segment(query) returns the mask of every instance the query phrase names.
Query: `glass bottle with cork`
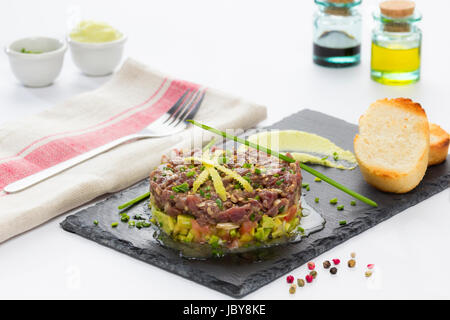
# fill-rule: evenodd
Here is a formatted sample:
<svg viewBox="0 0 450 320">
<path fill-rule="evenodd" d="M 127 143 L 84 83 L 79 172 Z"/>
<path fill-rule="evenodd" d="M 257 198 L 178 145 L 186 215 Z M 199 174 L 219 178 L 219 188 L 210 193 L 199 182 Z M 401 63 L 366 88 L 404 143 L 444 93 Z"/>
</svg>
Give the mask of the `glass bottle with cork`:
<svg viewBox="0 0 450 320">
<path fill-rule="evenodd" d="M 372 32 L 371 73 L 371 78 L 380 83 L 390 85 L 402 85 L 417 82 L 420 78 L 420 56 L 422 35 L 421 30 L 414 24 L 421 20 L 421 15 L 415 11 L 415 2 L 406 0 L 388 0 L 380 3 L 380 11 L 373 14 L 376 25 Z"/>
<path fill-rule="evenodd" d="M 355 7 L 361 4 L 361 0 L 314 0 L 318 6 L 318 10 L 315 14 L 314 19 L 313 52 L 313 59 L 316 64 L 329 67 L 336 67 L 334 68 L 353 66 L 359 64 L 360 60 L 361 36 L 362 21 L 361 16 Z"/>
</svg>

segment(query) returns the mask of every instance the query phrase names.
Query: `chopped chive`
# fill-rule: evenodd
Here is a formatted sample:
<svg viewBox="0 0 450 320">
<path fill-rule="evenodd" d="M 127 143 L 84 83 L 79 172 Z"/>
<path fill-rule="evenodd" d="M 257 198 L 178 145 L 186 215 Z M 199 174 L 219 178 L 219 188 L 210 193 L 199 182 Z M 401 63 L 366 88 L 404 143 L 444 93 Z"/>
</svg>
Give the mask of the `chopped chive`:
<svg viewBox="0 0 450 320">
<path fill-rule="evenodd" d="M 121 221 L 124 222 L 128 222 L 130 218 L 126 213 L 122 214 L 121 215 Z"/>
<path fill-rule="evenodd" d="M 333 198 L 328 202 L 331 204 L 335 204 L 339 201 L 338 200 L 337 198 Z"/>
<path fill-rule="evenodd" d="M 172 190 L 175 192 L 180 193 L 184 193 L 188 191 L 189 191 L 189 186 L 185 181 L 185 183 L 172 187 Z"/>
<path fill-rule="evenodd" d="M 306 191 L 310 191 L 310 186 L 309 185 L 306 187 Z"/>
<path fill-rule="evenodd" d="M 146 198 L 150 197 L 150 192 L 148 192 L 126 203 L 119 206 L 118 209 L 120 210 L 135 204 L 141 201 L 146 199 Z"/>
<path fill-rule="evenodd" d="M 254 199 L 259 201 L 260 200 L 260 196 L 258 195 L 257 195 L 254 197 L 256 198 Z"/>
<path fill-rule="evenodd" d="M 279 177 L 281 175 L 277 174 L 274 174 L 273 177 Z"/>
<path fill-rule="evenodd" d="M 258 175 L 262 173 L 261 169 L 257 168 L 256 167 L 254 171 L 256 175 L 257 173 Z"/>
<path fill-rule="evenodd" d="M 117 222 L 113 222 L 111 225 L 112 228 L 116 228 L 117 227 L 119 223 Z"/>
<path fill-rule="evenodd" d="M 95 220 L 93 221 L 94 225 L 98 225 L 98 220 Z"/>
<path fill-rule="evenodd" d="M 319 198 L 317 196 L 314 201 L 316 202 L 314 203 L 319 203 Z"/>
<path fill-rule="evenodd" d="M 337 210 L 342 211 L 344 209 L 344 205 L 339 205 L 338 207 L 337 205 Z"/>
<path fill-rule="evenodd" d="M 356 206 L 356 201 L 353 200 L 349 203 L 353 206 Z"/>
<path fill-rule="evenodd" d="M 342 225 L 346 225 L 347 223 L 347 221 L 346 220 L 343 220 L 339 221 L 339 224 Z"/>
<path fill-rule="evenodd" d="M 280 186 L 284 181 L 284 179 L 281 179 L 277 181 L 276 184 L 276 185 Z"/>
<path fill-rule="evenodd" d="M 219 198 L 217 198 L 216 201 L 215 201 L 219 208 L 219 209 L 223 210 L 223 204 L 221 199 Z"/>
<path fill-rule="evenodd" d="M 128 223 L 129 226 L 131 227 L 135 227 L 136 223 L 134 220 L 130 220 Z"/>
<path fill-rule="evenodd" d="M 210 199 L 211 197 L 211 193 L 207 193 L 205 197 L 207 198 L 205 199 Z"/>
<path fill-rule="evenodd" d="M 199 194 L 203 197 L 205 197 L 205 195 L 204 191 L 200 189 L 199 192 Z"/>
<path fill-rule="evenodd" d="M 282 213 L 284 211 L 285 207 L 284 205 L 282 206 L 278 209 L 278 213 Z"/>
<path fill-rule="evenodd" d="M 249 218 L 252 222 L 253 221 L 255 220 L 255 215 L 256 214 L 252 213 Z"/>
<path fill-rule="evenodd" d="M 216 129 L 206 125 L 199 123 L 194 120 L 187 120 L 188 122 L 201 128 L 217 134 L 223 137 L 240 143 L 253 148 L 257 150 L 261 150 L 269 155 L 273 155 L 276 157 L 289 163 L 295 162 L 295 159 L 289 157 L 249 141 Z M 299 165 L 302 169 L 315 176 L 320 178 L 326 182 L 357 199 L 362 201 L 370 206 L 377 207 L 377 203 L 370 199 L 346 187 L 323 174 L 308 166 L 300 162 Z"/>
<path fill-rule="evenodd" d="M 329 156 L 327 156 L 320 159 L 322 160 L 323 161 L 327 160 Z"/>
<path fill-rule="evenodd" d="M 248 169 L 252 167 L 253 166 L 249 163 L 244 163 L 243 166 L 243 168 L 247 168 Z"/>
<path fill-rule="evenodd" d="M 302 233 L 306 232 L 305 231 L 302 227 L 299 227 L 296 229 Z"/>
<path fill-rule="evenodd" d="M 306 188 L 310 185 L 307 183 L 302 183 L 302 187 L 305 188 Z"/>
<path fill-rule="evenodd" d="M 316 182 L 320 182 L 323 181 L 319 178 L 317 177 L 313 180 Z"/>
<path fill-rule="evenodd" d="M 190 171 L 186 173 L 186 175 L 189 179 L 189 177 L 193 177 L 195 175 L 195 171 Z"/>
<path fill-rule="evenodd" d="M 175 197 L 174 195 L 170 195 L 170 197 L 168 197 L 172 200 L 176 198 Z"/>
</svg>

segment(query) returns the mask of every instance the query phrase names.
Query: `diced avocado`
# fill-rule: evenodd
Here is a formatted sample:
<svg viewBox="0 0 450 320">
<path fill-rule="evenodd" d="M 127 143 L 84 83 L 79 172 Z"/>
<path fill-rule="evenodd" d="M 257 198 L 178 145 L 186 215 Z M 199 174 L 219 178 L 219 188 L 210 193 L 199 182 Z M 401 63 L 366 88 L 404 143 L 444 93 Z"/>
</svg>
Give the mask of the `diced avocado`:
<svg viewBox="0 0 450 320">
<path fill-rule="evenodd" d="M 175 219 L 172 217 L 160 211 L 153 208 L 153 213 L 156 219 L 165 233 L 169 235 L 172 233 L 175 227 Z"/>
<path fill-rule="evenodd" d="M 252 234 L 248 233 L 241 235 L 240 240 L 243 242 L 248 242 L 253 240 L 253 238 Z"/>
<path fill-rule="evenodd" d="M 174 234 L 176 234 L 187 235 L 189 231 L 192 227 L 191 220 L 192 222 L 193 218 L 189 216 L 185 215 L 178 215 L 177 218 L 177 222 L 174 229 Z"/>
<path fill-rule="evenodd" d="M 255 233 L 254 235 L 255 239 L 259 240 L 260 241 L 265 241 L 267 240 L 269 235 L 272 230 L 271 228 L 266 228 L 260 227 L 258 228 L 257 228 Z"/>
<path fill-rule="evenodd" d="M 266 215 L 263 215 L 262 218 L 261 222 L 261 226 L 264 228 L 271 228 L 275 227 L 274 219 Z"/>
<path fill-rule="evenodd" d="M 215 235 L 212 235 L 209 240 L 208 242 L 213 248 L 217 248 L 219 245 L 220 238 Z"/>
<path fill-rule="evenodd" d="M 185 242 L 192 242 L 192 241 L 194 238 L 194 236 L 192 232 L 190 230 L 189 233 L 186 235 Z"/>
<path fill-rule="evenodd" d="M 283 225 L 282 223 L 279 223 L 276 228 L 273 229 L 272 233 L 272 237 L 275 238 L 281 237 L 284 234 Z"/>
<path fill-rule="evenodd" d="M 290 222 L 290 226 L 288 230 L 287 231 L 288 233 L 292 232 L 295 228 L 299 224 L 300 220 L 298 217 L 296 217 Z"/>
</svg>

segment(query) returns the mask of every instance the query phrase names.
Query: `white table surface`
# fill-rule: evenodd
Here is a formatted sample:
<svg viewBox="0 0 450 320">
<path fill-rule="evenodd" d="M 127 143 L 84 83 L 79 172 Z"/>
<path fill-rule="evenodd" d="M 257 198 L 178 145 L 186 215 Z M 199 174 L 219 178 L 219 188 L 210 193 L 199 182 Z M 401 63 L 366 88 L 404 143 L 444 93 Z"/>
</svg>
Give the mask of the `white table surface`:
<svg viewBox="0 0 450 320">
<path fill-rule="evenodd" d="M 129 34 L 126 54 L 168 74 L 214 87 L 268 106 L 268 119 L 262 124 L 270 124 L 304 108 L 312 108 L 355 123 L 373 100 L 386 97 L 409 97 L 423 104 L 431 121 L 450 131 L 450 61 L 448 57 L 450 42 L 445 35 L 446 21 L 450 7 L 449 0 L 417 1 L 424 18 L 421 26 L 424 33 L 421 81 L 415 85 L 399 87 L 384 86 L 370 80 L 370 31 L 373 25 L 371 15 L 376 0 L 365 0 L 361 8 L 364 20 L 362 62 L 360 66 L 339 70 L 317 67 L 312 62 L 312 14 L 315 8 L 312 0 L 293 1 L 231 0 L 90 1 L 49 1 L 2 0 L 0 4 L 0 40 L 2 45 L 21 36 L 36 35 L 64 36 L 69 17 L 81 12 L 83 17 L 107 21 Z M 315 260 L 320 274 L 315 282 L 291 296 L 283 277 L 245 297 L 249 299 L 283 299 L 346 298 L 367 299 L 400 298 L 450 298 L 450 190 L 448 189 L 327 252 Z M 30 298 L 221 299 L 227 296 L 62 230 L 59 225 L 66 215 L 62 215 L 37 228 L 0 245 L 0 298 Z M 61 75 L 54 85 L 40 89 L 25 88 L 18 83 L 10 71 L 6 55 L 0 54 L 0 124 L 42 111 L 76 94 L 97 88 L 110 78 L 88 78 L 75 69 L 68 51 Z M 321 267 L 322 261 L 336 257 L 343 261 L 337 277 L 333 277 Z M 349 270 L 345 264 L 351 251 L 357 252 L 357 267 Z M 377 264 L 373 278 L 365 279 L 364 272 L 367 263 Z M 291 272 L 295 277 L 306 275 L 306 265 Z"/>
</svg>

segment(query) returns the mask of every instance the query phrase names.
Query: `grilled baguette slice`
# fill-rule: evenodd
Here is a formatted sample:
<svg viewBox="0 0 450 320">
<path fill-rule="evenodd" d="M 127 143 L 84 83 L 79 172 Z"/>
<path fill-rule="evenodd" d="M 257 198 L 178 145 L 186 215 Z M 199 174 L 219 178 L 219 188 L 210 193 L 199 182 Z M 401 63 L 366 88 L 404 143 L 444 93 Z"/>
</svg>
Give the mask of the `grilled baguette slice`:
<svg viewBox="0 0 450 320">
<path fill-rule="evenodd" d="M 420 105 L 409 99 L 398 98 L 396 99 L 385 99 L 379 100 L 372 104 L 359 121 L 359 134 L 355 135 L 354 144 L 355 154 L 364 178 L 368 183 L 383 191 L 395 193 L 405 193 L 415 188 L 422 179 L 426 171 L 428 163 L 430 141 L 429 126 L 426 114 Z"/>
<path fill-rule="evenodd" d="M 448 133 L 439 126 L 435 124 L 430 123 L 430 147 L 428 164 L 429 166 L 434 165 L 441 163 L 445 161 L 447 156 L 450 142 L 450 137 Z"/>
</svg>

